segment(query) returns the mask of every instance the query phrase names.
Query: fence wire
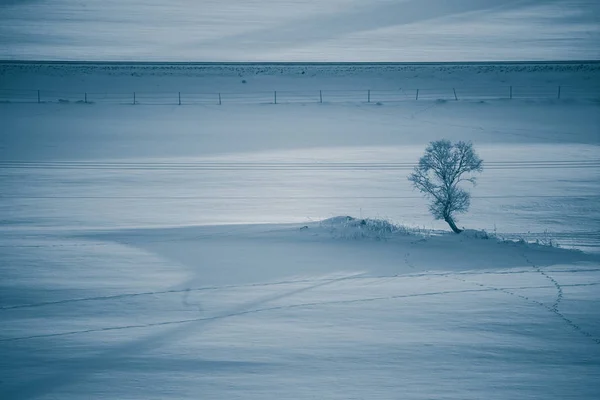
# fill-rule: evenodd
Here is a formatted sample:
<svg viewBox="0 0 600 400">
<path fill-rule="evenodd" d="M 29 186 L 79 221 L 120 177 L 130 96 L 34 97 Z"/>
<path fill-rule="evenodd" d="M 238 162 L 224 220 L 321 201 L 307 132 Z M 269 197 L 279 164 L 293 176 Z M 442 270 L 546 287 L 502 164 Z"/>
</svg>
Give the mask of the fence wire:
<svg viewBox="0 0 600 400">
<path fill-rule="evenodd" d="M 538 85 L 520 86 L 483 86 L 432 88 L 400 88 L 393 90 L 302 90 L 298 91 L 288 90 L 277 91 L 211 92 L 204 93 L 179 91 L 159 92 L 137 91 L 106 92 L 94 91 L 88 92 L 27 89 L 0 89 L 0 103 L 59 103 L 114 104 L 181 105 L 261 104 L 324 103 L 388 103 L 414 101 L 450 101 L 469 100 L 473 101 L 511 99 L 565 99 L 600 100 L 600 86 Z"/>
</svg>

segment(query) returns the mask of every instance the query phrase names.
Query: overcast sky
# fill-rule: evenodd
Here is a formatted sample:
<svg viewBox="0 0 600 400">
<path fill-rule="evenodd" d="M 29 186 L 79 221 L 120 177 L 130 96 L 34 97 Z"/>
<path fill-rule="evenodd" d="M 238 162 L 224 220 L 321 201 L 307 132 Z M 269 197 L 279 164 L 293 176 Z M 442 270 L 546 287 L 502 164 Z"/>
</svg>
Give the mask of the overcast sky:
<svg viewBox="0 0 600 400">
<path fill-rule="evenodd" d="M 61 60 L 154 60 L 177 61 L 435 61 L 600 59 L 600 0 L 159 0 L 0 0 L 0 59 Z"/>
</svg>

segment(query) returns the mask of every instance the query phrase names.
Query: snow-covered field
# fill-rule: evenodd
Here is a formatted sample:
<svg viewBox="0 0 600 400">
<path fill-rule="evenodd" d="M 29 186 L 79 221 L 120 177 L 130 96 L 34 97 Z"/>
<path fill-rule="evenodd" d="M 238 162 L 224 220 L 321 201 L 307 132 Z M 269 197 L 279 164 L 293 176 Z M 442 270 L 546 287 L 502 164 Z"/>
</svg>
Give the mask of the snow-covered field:
<svg viewBox="0 0 600 400">
<path fill-rule="evenodd" d="M 148 398 L 499 399 L 594 399 L 600 397 L 600 274 L 600 118 L 598 98 L 439 101 L 436 97 L 417 101 L 370 103 L 362 101 L 284 104 L 140 105 L 57 103 L 0 103 L 0 322 L 0 397 L 13 399 Z M 0 90 L 36 89 L 60 93 L 203 90 L 221 92 L 381 89 L 408 85 L 433 88 L 550 87 L 586 87 L 593 94 L 600 75 L 599 65 L 435 66 L 106 66 L 6 64 L 0 66 Z M 497 233 L 486 239 L 472 232 L 455 236 L 428 215 L 426 205 L 405 178 L 429 141 L 442 138 L 472 141 L 485 163 L 470 210 L 458 225 Z M 391 231 L 359 223 L 361 218 L 386 218 L 406 227 Z M 521 240 L 558 243 L 561 248 L 503 240 Z"/>
<path fill-rule="evenodd" d="M 423 61 L 536 60 L 592 60 L 600 58 L 600 3 L 596 0 L 253 0 L 109 0 L 90 2 L 70 0 L 2 0 L 0 4 L 0 59 L 67 60 L 266 61 Z"/>
</svg>

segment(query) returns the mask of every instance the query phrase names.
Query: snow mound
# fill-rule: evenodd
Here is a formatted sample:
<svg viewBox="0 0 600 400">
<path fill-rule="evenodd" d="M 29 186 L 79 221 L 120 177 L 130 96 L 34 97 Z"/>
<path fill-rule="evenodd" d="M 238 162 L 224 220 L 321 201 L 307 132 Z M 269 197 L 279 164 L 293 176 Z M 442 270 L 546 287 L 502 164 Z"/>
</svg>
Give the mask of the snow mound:
<svg viewBox="0 0 600 400">
<path fill-rule="evenodd" d="M 352 239 L 356 239 L 367 238 L 379 240 L 385 240 L 399 235 L 404 236 L 412 234 L 411 229 L 400 225 L 393 224 L 392 222 L 382 219 L 359 219 L 349 216 L 338 216 L 321 221 L 321 226 L 329 231 L 335 238 Z"/>
<path fill-rule="evenodd" d="M 466 229 L 460 234 L 464 237 L 472 238 L 477 239 L 485 239 L 485 240 L 493 238 L 495 236 L 483 230 Z"/>
<path fill-rule="evenodd" d="M 397 237 L 420 236 L 427 240 L 438 236 L 442 241 L 459 242 L 477 242 L 483 240 L 499 244 L 519 246 L 529 249 L 560 248 L 555 241 L 545 238 L 531 238 L 527 240 L 521 237 L 515 238 L 507 238 L 485 230 L 466 229 L 459 234 L 446 231 L 427 230 L 395 224 L 386 219 L 356 218 L 349 216 L 338 216 L 320 221 L 320 226 L 337 239 L 364 239 L 387 240 Z"/>
<path fill-rule="evenodd" d="M 498 243 L 519 246 L 529 249 L 560 248 L 560 245 L 546 232 L 540 235 L 531 235 L 527 237 L 516 235 L 511 235 L 507 236 L 500 234 L 488 232 L 484 230 L 480 230 L 466 229 L 459 235 L 461 239 L 486 240 L 491 240 Z"/>
</svg>

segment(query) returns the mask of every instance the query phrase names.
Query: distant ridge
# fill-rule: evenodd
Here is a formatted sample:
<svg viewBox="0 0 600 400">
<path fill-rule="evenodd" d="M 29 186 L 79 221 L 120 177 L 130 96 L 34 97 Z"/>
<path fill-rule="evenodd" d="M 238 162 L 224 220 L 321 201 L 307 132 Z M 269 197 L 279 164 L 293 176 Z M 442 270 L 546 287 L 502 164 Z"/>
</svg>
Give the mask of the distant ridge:
<svg viewBox="0 0 600 400">
<path fill-rule="evenodd" d="M 285 66 L 354 66 L 367 66 L 371 65 L 378 66 L 408 66 L 465 65 L 562 65 L 585 64 L 600 64 L 600 60 L 571 60 L 549 61 L 468 61 L 420 62 L 276 62 L 192 62 L 148 61 L 63 61 L 55 60 L 51 61 L 45 60 L 0 60 L 0 64 L 53 65 L 136 65 L 163 66 L 171 65 L 184 66 L 250 66 L 254 65 Z"/>
</svg>

